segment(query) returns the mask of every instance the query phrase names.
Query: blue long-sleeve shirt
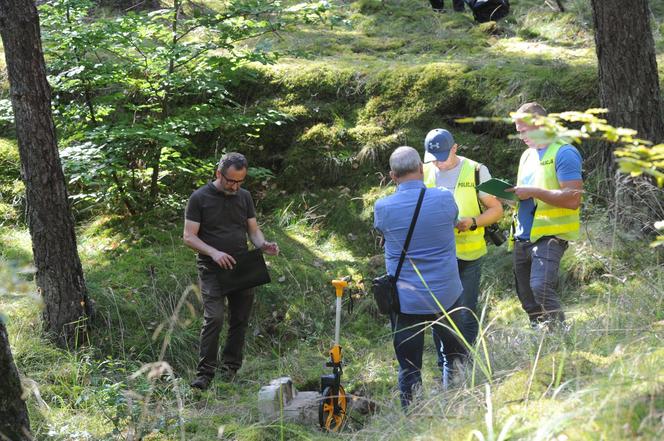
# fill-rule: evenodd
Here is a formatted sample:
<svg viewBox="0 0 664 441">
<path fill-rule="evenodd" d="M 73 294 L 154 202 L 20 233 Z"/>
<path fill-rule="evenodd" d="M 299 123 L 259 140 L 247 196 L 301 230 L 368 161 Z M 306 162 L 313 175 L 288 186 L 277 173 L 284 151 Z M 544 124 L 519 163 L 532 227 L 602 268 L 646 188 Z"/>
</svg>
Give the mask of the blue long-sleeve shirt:
<svg viewBox="0 0 664 441">
<path fill-rule="evenodd" d="M 441 312 L 439 304 L 446 309 L 450 308 L 460 296 L 462 287 L 459 277 L 454 236 L 454 227 L 458 214 L 458 209 L 452 193 L 446 189 L 428 188 L 426 192 L 404 263 L 397 284 L 402 314 L 428 314 Z M 401 183 L 394 194 L 378 200 L 374 208 L 374 227 L 382 233 L 385 239 L 385 257 L 387 273 L 395 275 L 399 259 L 414 212 L 420 191 L 424 187 L 424 183 L 418 179 Z"/>
</svg>

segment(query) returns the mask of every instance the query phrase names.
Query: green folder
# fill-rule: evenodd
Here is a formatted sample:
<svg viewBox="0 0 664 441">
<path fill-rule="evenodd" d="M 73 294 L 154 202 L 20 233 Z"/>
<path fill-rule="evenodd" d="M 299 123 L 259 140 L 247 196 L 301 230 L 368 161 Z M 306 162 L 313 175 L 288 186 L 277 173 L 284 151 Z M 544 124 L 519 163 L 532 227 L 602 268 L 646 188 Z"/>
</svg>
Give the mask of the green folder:
<svg viewBox="0 0 664 441">
<path fill-rule="evenodd" d="M 492 178 L 476 187 L 477 190 L 493 195 L 499 198 L 509 200 L 518 201 L 518 197 L 513 193 L 504 191 L 515 186 L 507 181 L 499 180 L 501 179 Z"/>
</svg>

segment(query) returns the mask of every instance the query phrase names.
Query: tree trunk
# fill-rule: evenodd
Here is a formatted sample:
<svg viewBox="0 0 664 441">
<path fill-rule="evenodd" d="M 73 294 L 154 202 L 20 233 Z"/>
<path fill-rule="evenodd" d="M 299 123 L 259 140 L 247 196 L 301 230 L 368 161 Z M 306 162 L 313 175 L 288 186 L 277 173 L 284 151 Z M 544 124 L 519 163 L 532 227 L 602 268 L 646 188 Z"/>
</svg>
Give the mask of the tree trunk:
<svg viewBox="0 0 664 441">
<path fill-rule="evenodd" d="M 27 212 L 35 265 L 37 270 L 36 282 L 45 303 L 43 315 L 45 331 L 61 346 L 82 341 L 80 332 L 86 328 L 82 325 L 90 311 L 86 287 L 76 245 L 74 225 L 70 210 L 63 172 L 60 161 L 51 110 L 51 92 L 46 77 L 45 64 L 41 46 L 39 22 L 36 8 L 33 0 L 0 0 L 0 32 L 4 47 L 22 169 L 22 175 L 26 188 Z"/>
<path fill-rule="evenodd" d="M 14 441 L 31 440 L 29 421 L 27 409 L 24 401 L 22 397 L 23 393 L 19 376 L 13 360 L 5 325 L 0 318 L 0 392 L 0 435 L 0 439 L 7 439 Z"/>
<path fill-rule="evenodd" d="M 655 49 L 649 17 L 650 13 L 647 0 L 592 0 L 596 49 L 599 67 L 599 80 L 600 104 L 609 109 L 608 119 L 611 124 L 632 128 L 638 131 L 641 138 L 656 142 L 664 141 L 664 124 Z"/>
<path fill-rule="evenodd" d="M 171 25 L 172 38 L 171 47 L 171 55 L 169 59 L 169 63 L 167 76 L 171 77 L 175 69 L 176 48 L 178 44 L 178 23 L 181 6 L 180 0 L 173 0 L 173 9 L 174 13 Z M 161 144 L 157 142 L 155 156 L 152 167 L 152 172 L 150 190 L 150 198 L 154 204 L 156 201 L 159 190 L 158 184 L 160 171 L 161 151 Z M 170 108 L 171 90 L 170 86 L 166 86 L 162 103 L 161 119 L 166 120 L 170 114 Z"/>
<path fill-rule="evenodd" d="M 647 0 L 591 0 L 595 30 L 595 40 L 599 69 L 599 100 L 601 106 L 609 109 L 607 119 L 611 125 L 637 129 L 639 137 L 657 143 L 664 141 L 664 123 L 654 41 L 651 30 L 650 13 Z M 628 229 L 635 231 L 649 230 L 654 221 L 662 219 L 661 195 L 654 191 L 644 191 L 644 187 L 653 184 L 646 178 L 635 178 L 620 176 L 616 183 L 615 194 L 617 207 L 614 212 Z M 607 146 L 603 159 L 612 172 L 616 169 L 611 147 Z"/>
</svg>

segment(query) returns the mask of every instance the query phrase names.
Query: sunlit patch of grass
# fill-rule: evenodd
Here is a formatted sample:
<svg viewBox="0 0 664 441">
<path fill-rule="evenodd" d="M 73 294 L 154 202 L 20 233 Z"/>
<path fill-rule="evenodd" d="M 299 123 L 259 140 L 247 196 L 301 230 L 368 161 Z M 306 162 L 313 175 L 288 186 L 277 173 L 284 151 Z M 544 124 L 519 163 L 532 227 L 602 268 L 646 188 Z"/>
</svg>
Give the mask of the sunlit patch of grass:
<svg viewBox="0 0 664 441">
<path fill-rule="evenodd" d="M 526 324 L 526 316 L 521 307 L 521 305 L 516 296 L 503 300 L 498 301 L 495 303 L 491 302 L 490 317 L 495 320 L 497 324 L 501 324 L 505 325 L 519 323 Z M 489 299 L 494 301 L 496 299 Z"/>
<path fill-rule="evenodd" d="M 37 438 L 48 439 L 56 441 L 65 441 L 74 439 L 81 441 L 90 441 L 96 439 L 100 439 L 112 437 L 113 425 L 106 421 L 103 414 L 91 414 L 87 412 L 77 412 L 69 408 L 60 408 L 41 414 L 35 412 L 31 414 L 31 420 L 38 424 L 31 424 L 38 428 L 32 434 Z"/>
<path fill-rule="evenodd" d="M 591 12 L 589 5 L 566 4 L 567 12 L 561 13 L 553 10 L 542 3 L 526 9 L 515 9 L 519 22 L 518 34 L 528 38 L 549 40 L 561 45 L 584 46 L 592 45 Z"/>
<path fill-rule="evenodd" d="M 513 39 L 504 39 L 497 42 L 487 51 L 493 53 L 497 56 L 508 56 L 531 60 L 535 64 L 541 64 L 544 60 L 551 61 L 563 61 L 567 63 L 591 67 L 596 61 L 594 48 L 590 47 L 580 47 L 568 48 L 562 47 L 553 42 L 523 40 L 515 38 Z"/>
<path fill-rule="evenodd" d="M 0 244 L 3 244 L 0 248 L 0 256 L 6 260 L 16 262 L 14 263 L 20 267 L 30 264 L 32 260 L 32 252 L 31 241 L 29 233 L 26 228 L 18 228 L 0 227 Z"/>
</svg>

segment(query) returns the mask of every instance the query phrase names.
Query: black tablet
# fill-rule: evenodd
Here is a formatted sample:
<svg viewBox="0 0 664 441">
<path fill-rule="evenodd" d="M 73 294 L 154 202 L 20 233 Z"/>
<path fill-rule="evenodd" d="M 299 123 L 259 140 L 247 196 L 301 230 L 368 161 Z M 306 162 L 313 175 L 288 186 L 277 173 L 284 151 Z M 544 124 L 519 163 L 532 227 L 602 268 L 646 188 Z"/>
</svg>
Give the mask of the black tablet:
<svg viewBox="0 0 664 441">
<path fill-rule="evenodd" d="M 237 262 L 231 270 L 223 269 L 218 274 L 222 292 L 225 294 L 230 292 L 242 290 L 270 283 L 271 281 L 262 252 L 259 248 L 249 251 L 232 255 Z"/>
</svg>

